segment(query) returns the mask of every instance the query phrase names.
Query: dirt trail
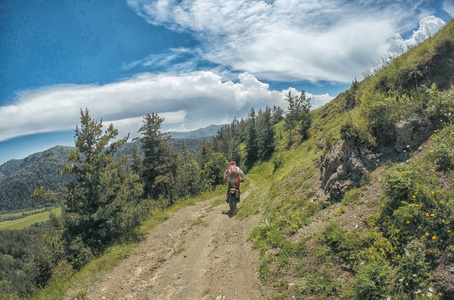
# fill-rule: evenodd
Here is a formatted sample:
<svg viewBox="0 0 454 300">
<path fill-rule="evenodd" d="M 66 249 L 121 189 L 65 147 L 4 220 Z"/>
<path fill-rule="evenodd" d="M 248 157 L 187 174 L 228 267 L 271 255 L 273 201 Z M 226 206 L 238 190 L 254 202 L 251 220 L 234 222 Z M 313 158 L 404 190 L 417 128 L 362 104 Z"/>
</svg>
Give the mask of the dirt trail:
<svg viewBox="0 0 454 300">
<path fill-rule="evenodd" d="M 264 299 L 270 295 L 270 291 L 260 283 L 258 270 L 259 266 L 258 251 L 251 249 L 251 242 L 247 241 L 251 230 L 260 223 L 261 215 L 254 215 L 240 221 L 236 217 L 230 218 L 227 212 L 229 207 L 225 203 L 216 207 L 212 207 L 213 202 L 221 197 L 217 197 L 187 207 L 177 212 L 170 218 L 151 231 L 130 256 L 113 269 L 107 272 L 99 279 L 88 285 L 85 299 L 214 299 Z M 64 299 L 75 299 L 76 290 L 69 291 Z M 243 201 L 247 196 L 247 192 L 242 197 Z"/>
</svg>

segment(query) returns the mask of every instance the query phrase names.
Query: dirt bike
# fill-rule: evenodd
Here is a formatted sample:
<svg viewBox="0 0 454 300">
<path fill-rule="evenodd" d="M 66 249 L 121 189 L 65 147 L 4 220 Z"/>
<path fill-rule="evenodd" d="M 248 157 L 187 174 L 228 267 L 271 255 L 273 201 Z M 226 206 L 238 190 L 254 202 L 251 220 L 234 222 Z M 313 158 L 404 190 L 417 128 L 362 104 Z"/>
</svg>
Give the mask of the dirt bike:
<svg viewBox="0 0 454 300">
<path fill-rule="evenodd" d="M 234 186 L 236 185 L 230 185 L 230 187 L 228 193 L 228 200 L 230 211 L 229 210 L 230 216 L 233 216 L 235 213 L 237 209 L 237 204 L 240 200 L 240 191 Z M 244 180 L 240 180 L 240 182 L 244 182 Z"/>
</svg>

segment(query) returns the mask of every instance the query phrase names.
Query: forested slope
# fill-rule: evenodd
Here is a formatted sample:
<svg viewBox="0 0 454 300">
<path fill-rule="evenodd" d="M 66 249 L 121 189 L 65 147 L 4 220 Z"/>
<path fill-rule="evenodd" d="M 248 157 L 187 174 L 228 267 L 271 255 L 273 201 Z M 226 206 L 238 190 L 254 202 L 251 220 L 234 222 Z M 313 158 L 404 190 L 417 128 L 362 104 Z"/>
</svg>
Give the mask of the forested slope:
<svg viewBox="0 0 454 300">
<path fill-rule="evenodd" d="M 0 166 L 0 212 L 4 212 L 20 210 L 27 210 L 39 208 L 44 206 L 55 205 L 55 203 L 48 203 L 38 198 L 32 198 L 31 195 L 35 189 L 44 186 L 52 190 L 56 190 L 60 186 L 70 180 L 70 176 L 61 176 L 57 174 L 57 169 L 62 169 L 67 160 L 67 156 L 73 148 L 71 147 L 56 146 L 45 151 L 33 154 L 24 159 L 11 160 L 1 165 Z M 169 139 L 169 143 L 179 149 L 184 145 L 190 152 L 195 153 L 199 150 L 203 141 L 210 138 L 204 137 L 202 138 L 187 138 Z M 123 155 L 132 155 L 134 143 L 126 143 L 116 154 L 117 158 Z M 144 154 L 139 151 L 139 156 Z"/>
</svg>

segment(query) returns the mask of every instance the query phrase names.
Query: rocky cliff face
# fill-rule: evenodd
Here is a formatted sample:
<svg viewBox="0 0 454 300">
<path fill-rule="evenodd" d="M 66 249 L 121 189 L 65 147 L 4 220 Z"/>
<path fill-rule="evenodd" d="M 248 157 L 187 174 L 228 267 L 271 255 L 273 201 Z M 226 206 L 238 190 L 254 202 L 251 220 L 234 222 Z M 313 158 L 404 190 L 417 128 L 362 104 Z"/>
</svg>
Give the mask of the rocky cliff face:
<svg viewBox="0 0 454 300">
<path fill-rule="evenodd" d="M 345 194 L 345 192 L 354 187 L 359 187 L 363 174 L 376 168 L 377 164 L 379 161 L 379 154 L 373 152 L 365 146 L 356 147 L 348 145 L 345 141 L 339 141 L 326 153 L 320 158 L 321 176 L 321 185 L 325 192 L 333 201 L 340 201 Z"/>
<path fill-rule="evenodd" d="M 321 178 L 320 176 L 321 186 L 331 201 L 340 201 L 348 190 L 354 187 L 359 187 L 364 174 L 371 172 L 383 163 L 387 161 L 400 162 L 406 161 L 410 156 L 411 151 L 417 150 L 420 145 L 424 143 L 435 129 L 435 125 L 428 118 L 412 118 L 397 122 L 395 126 L 396 134 L 396 138 L 394 143 L 377 149 L 371 149 L 364 145 L 357 146 L 351 145 L 342 140 L 337 143 L 321 156 L 320 160 Z"/>
</svg>

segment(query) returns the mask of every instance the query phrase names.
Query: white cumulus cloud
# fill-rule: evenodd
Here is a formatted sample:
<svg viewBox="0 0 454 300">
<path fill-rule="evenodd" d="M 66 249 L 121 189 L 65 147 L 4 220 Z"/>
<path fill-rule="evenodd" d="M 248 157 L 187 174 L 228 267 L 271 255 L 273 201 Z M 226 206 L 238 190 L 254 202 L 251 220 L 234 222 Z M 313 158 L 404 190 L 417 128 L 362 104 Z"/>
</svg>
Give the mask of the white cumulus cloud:
<svg viewBox="0 0 454 300">
<path fill-rule="evenodd" d="M 407 39 L 403 39 L 400 34 L 396 34 L 394 38 L 391 41 L 390 46 L 388 50 L 390 53 L 399 55 L 407 51 L 422 42 L 426 39 L 436 34 L 440 28 L 442 28 L 446 23 L 441 19 L 434 16 L 428 16 L 420 21 L 420 25 L 418 30 L 414 31 L 412 36 Z"/>
<path fill-rule="evenodd" d="M 256 77 L 249 73 L 242 73 L 238 76 L 239 82 L 223 81 L 221 77 L 213 72 L 200 71 L 180 75 L 162 74 L 142 74 L 127 80 L 100 86 L 96 85 L 79 85 L 55 86 L 40 90 L 23 93 L 14 103 L 0 107 L 0 142 L 18 136 L 38 133 L 71 130 L 79 123 L 80 109 L 88 108 L 92 117 L 105 123 L 113 123 L 120 131 L 123 136 L 129 132 L 135 136 L 145 114 L 154 112 L 164 117 L 166 127 L 192 129 L 198 128 L 212 124 L 219 124 L 224 120 L 231 120 L 235 117 L 246 117 L 250 108 L 262 109 L 266 106 L 278 105 L 285 108 L 287 104 L 283 99 L 282 91 L 270 90 L 268 84 L 260 82 Z M 333 99 L 328 95 L 313 95 L 315 106 Z"/>
</svg>

